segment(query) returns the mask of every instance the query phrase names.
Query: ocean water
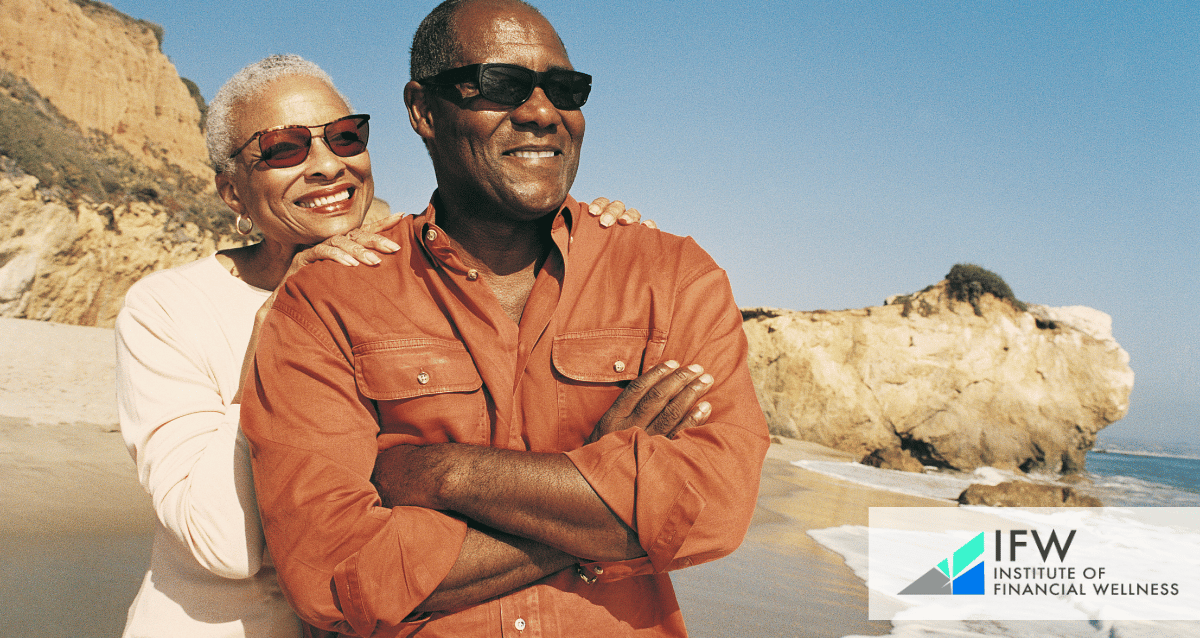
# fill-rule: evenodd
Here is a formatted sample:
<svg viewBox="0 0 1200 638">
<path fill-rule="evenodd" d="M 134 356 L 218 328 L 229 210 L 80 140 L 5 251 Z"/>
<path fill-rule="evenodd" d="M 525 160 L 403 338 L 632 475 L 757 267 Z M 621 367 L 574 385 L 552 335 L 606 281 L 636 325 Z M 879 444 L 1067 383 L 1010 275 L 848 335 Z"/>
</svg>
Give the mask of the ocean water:
<svg viewBox="0 0 1200 638">
<path fill-rule="evenodd" d="M 1076 489 L 1099 498 L 1108 507 L 1200 507 L 1200 454 L 1140 449 L 1131 446 L 1111 447 L 1089 453 L 1087 460 L 1088 481 L 1070 484 Z M 1076 605 L 1078 621 L 938 621 L 906 619 L 904 610 L 894 618 L 892 635 L 904 638 L 972 638 L 984 636 L 1043 636 L 1053 638 L 1081 638 L 1200 637 L 1200 621 L 1139 621 L 1105 620 L 1103 611 L 1064 600 L 1062 605 Z M 952 501 L 971 483 L 994 484 L 1009 480 L 1057 481 L 1055 476 L 1026 476 L 985 467 L 969 473 L 935 472 L 916 474 L 873 468 L 859 464 L 822 461 L 796 461 L 797 466 L 844 480 L 907 494 Z M 845 561 L 863 580 L 867 581 L 868 529 L 861 525 L 810 531 L 813 538 L 827 548 L 842 555 Z M 1195 534 L 1165 529 L 1161 542 L 1188 557 L 1200 561 L 1200 538 Z M 1124 525 L 1118 517 L 1111 525 Z"/>
</svg>

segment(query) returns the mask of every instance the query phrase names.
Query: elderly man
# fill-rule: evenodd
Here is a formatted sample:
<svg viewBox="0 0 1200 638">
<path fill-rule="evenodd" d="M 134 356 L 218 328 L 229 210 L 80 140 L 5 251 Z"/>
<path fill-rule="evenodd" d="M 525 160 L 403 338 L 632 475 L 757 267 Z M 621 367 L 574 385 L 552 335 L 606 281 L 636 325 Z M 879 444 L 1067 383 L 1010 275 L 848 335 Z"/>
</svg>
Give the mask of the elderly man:
<svg viewBox="0 0 1200 638">
<path fill-rule="evenodd" d="M 540 636 L 687 635 L 667 572 L 724 556 L 739 546 L 752 515 L 768 433 L 750 381 L 740 317 L 723 271 L 693 241 L 637 225 L 604 231 L 568 194 L 578 165 L 590 77 L 573 70 L 562 42 L 542 14 L 517 0 L 450 0 L 432 11 L 415 34 L 406 100 L 413 129 L 425 140 L 439 183 L 428 210 L 385 233 L 402 247 L 372 270 L 310 266 L 292 278 L 275 303 L 258 349 L 252 389 L 242 410 L 243 427 L 252 445 L 259 504 L 269 548 L 290 603 L 312 625 L 356 636 Z"/>
</svg>

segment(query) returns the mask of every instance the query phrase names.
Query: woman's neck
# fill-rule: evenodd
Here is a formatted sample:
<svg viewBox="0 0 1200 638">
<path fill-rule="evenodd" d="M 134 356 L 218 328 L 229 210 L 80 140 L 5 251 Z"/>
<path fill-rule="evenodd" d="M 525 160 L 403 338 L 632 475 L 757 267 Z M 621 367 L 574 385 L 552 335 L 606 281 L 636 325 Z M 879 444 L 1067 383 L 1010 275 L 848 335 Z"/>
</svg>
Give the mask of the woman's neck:
<svg viewBox="0 0 1200 638">
<path fill-rule="evenodd" d="M 254 244 L 217 252 L 217 259 L 232 275 L 252 286 L 266 290 L 275 290 L 283 280 L 291 265 L 293 257 L 302 250 L 303 246 L 285 246 L 274 242 L 265 241 Z"/>
</svg>

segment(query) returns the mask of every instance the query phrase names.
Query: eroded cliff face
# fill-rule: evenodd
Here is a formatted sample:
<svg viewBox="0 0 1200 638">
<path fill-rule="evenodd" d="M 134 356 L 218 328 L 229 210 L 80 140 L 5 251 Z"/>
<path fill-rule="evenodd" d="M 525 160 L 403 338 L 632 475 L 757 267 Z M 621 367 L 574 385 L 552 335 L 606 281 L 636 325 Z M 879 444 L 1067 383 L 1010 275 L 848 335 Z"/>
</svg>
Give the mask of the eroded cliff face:
<svg viewBox="0 0 1200 638">
<path fill-rule="evenodd" d="M 1074 471 L 1081 468 L 1099 430 L 1126 415 L 1133 379 L 1128 355 L 1112 338 L 1109 316 L 1084 307 L 1050 308 L 1033 305 L 1027 313 L 986 293 L 979 299 L 980 317 L 969 303 L 952 301 L 943 282 L 897 304 L 853 310 L 801 312 L 770 309 L 743 309 L 744 327 L 750 346 L 750 367 L 758 395 L 773 432 L 860 454 L 903 447 L 925 464 L 966 470 L 984 466 L 1030 470 Z"/>
<path fill-rule="evenodd" d="M 164 169 L 166 160 L 211 183 L 212 174 L 200 132 L 200 108 L 168 58 L 160 52 L 154 26 L 128 17 L 103 4 L 86 0 L 4 0 L 0 13 L 0 68 L 26 80 L 62 112 L 86 131 L 94 130 L 104 133 L 150 167 Z"/>
<path fill-rule="evenodd" d="M 34 319 L 89 326 L 111 327 L 128 288 L 140 278 L 158 269 L 180 265 L 215 252 L 219 240 L 191 223 L 171 223 L 171 215 L 161 204 L 132 201 L 115 206 L 111 203 L 69 202 L 47 195 L 33 176 L 0 175 L 0 316 Z"/>
</svg>

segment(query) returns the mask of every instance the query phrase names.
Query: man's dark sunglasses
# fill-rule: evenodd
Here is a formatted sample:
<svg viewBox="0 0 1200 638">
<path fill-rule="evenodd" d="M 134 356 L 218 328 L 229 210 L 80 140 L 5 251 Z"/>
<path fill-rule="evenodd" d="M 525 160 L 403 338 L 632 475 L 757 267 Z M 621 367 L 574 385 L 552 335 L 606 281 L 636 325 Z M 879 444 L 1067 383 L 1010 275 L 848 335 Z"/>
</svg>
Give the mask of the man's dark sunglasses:
<svg viewBox="0 0 1200 638">
<path fill-rule="evenodd" d="M 256 139 L 260 140 L 260 160 L 271 168 L 285 168 L 297 166 L 307 159 L 312 139 L 311 128 L 322 128 L 322 136 L 330 150 L 339 157 L 351 157 L 362 153 L 366 148 L 369 135 L 369 114 L 357 114 L 347 116 L 324 124 L 311 126 L 297 125 L 286 125 L 258 131 L 249 140 L 230 155 L 231 160 Z"/>
<path fill-rule="evenodd" d="M 498 63 L 482 63 L 469 65 L 445 71 L 417 81 L 422 84 L 437 86 L 457 86 L 463 100 L 478 96 L 501 105 L 515 107 L 527 101 L 536 87 L 541 87 L 549 100 L 556 108 L 564 110 L 577 110 L 585 104 L 591 89 L 591 75 L 570 70 L 559 69 L 537 72 L 517 65 Z M 474 90 L 463 86 L 468 84 L 474 84 Z"/>
</svg>

